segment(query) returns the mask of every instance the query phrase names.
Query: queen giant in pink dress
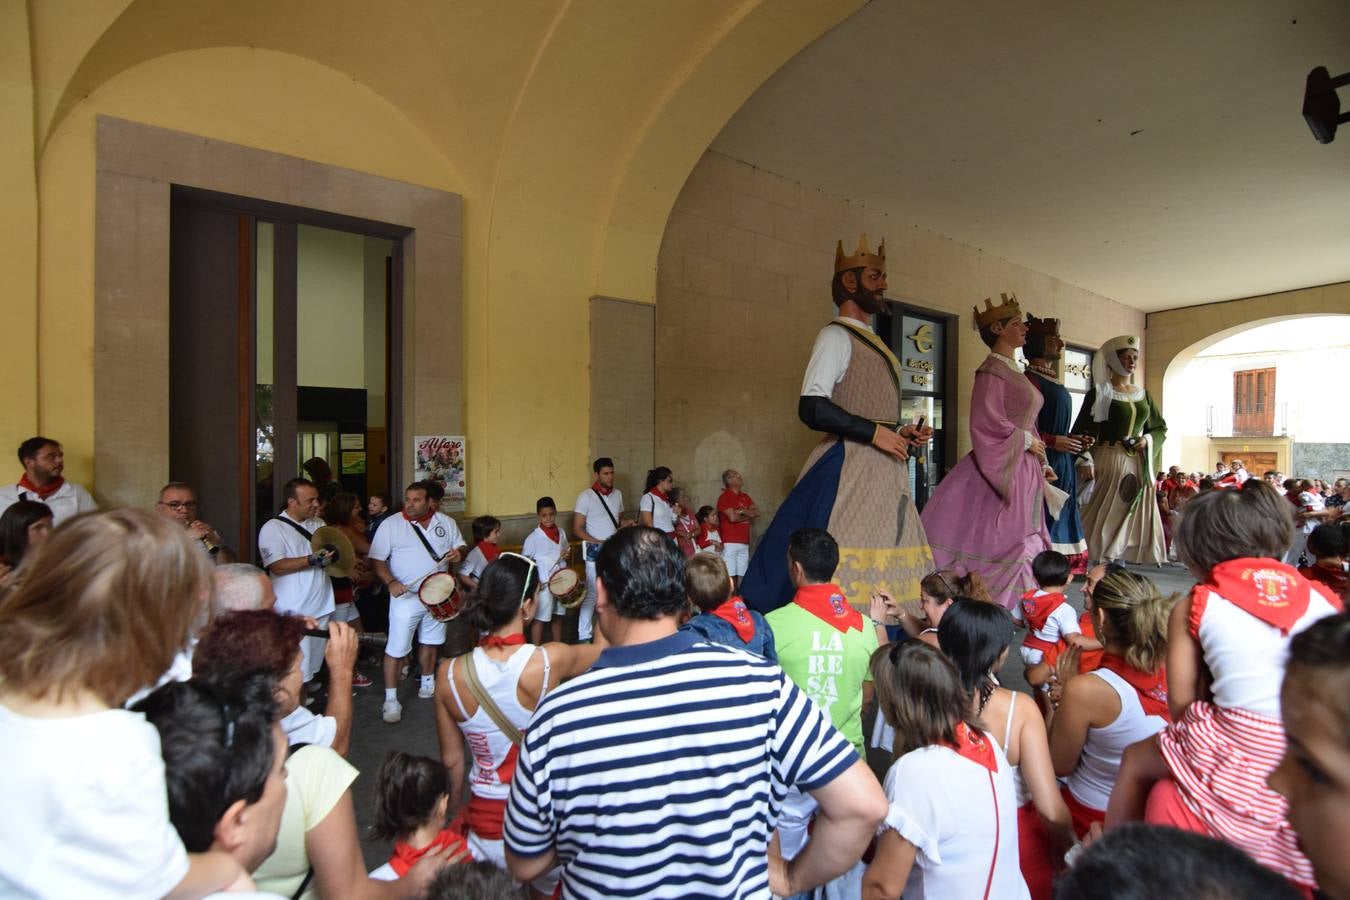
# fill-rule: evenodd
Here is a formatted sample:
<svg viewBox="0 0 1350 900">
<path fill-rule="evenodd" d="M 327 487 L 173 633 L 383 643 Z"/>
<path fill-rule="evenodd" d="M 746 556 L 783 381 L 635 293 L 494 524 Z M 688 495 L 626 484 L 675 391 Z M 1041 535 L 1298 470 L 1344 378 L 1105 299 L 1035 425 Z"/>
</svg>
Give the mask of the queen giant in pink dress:
<svg viewBox="0 0 1350 900">
<path fill-rule="evenodd" d="M 1003 306 L 976 313 L 982 336 L 994 350 L 976 370 L 970 416 L 971 450 L 942 481 L 920 514 L 937 567 L 981 574 L 992 597 L 1007 609 L 1036 584 L 1031 573 L 1031 559 L 1050 546 L 1046 504 L 1059 508 L 1045 480 L 1043 457 L 1038 455 L 1037 418 L 1043 399 L 1013 358 L 998 351 L 1014 352 L 1026 335 L 1015 299 L 1005 296 Z M 989 325 L 995 323 L 1004 327 L 990 340 Z"/>
</svg>

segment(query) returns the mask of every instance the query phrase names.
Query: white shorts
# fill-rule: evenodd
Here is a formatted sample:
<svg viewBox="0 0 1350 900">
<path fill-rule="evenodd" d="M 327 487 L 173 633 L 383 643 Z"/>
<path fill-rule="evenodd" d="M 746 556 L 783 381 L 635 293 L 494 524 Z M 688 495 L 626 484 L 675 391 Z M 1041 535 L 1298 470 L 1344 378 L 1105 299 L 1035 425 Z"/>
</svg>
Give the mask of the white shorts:
<svg viewBox="0 0 1350 900">
<path fill-rule="evenodd" d="M 447 625 L 434 619 L 415 593 L 410 592 L 390 600 L 388 636 L 385 653 L 390 657 L 401 658 L 411 651 L 414 631 L 424 646 L 444 645 Z"/>
<path fill-rule="evenodd" d="M 348 622 L 361 618 L 359 610 L 354 602 L 347 602 L 345 603 L 336 603 L 334 611 L 331 617 L 331 621 Z"/>
<path fill-rule="evenodd" d="M 539 589 L 535 620 L 541 622 L 551 622 L 555 614 L 560 616 L 565 615 L 566 609 L 562 604 L 554 600 L 549 590 L 546 586 Z"/>
<path fill-rule="evenodd" d="M 1029 667 L 1039 664 L 1043 661 L 1044 655 L 1044 651 L 1023 645 L 1020 649 L 1020 654 L 1025 665 Z"/>
<path fill-rule="evenodd" d="M 729 575 L 736 577 L 744 576 L 748 570 L 749 554 L 749 545 L 737 543 L 724 543 L 722 557 L 727 567 Z"/>
</svg>

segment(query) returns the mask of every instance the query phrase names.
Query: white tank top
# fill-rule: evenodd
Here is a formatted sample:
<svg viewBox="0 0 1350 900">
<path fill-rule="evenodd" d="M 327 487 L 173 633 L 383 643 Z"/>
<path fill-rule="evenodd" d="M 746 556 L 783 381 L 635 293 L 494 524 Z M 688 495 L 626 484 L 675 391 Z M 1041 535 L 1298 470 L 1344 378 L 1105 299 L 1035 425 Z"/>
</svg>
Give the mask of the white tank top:
<svg viewBox="0 0 1350 900">
<path fill-rule="evenodd" d="M 515 770 L 518 749 L 500 729 L 480 703 L 474 714 L 459 724 L 472 762 L 469 779 L 470 789 L 474 794 L 488 799 L 505 800 L 509 797 L 511 780 Z M 527 644 L 521 647 L 505 660 L 495 660 L 479 647 L 472 651 L 476 673 L 485 691 L 506 719 L 521 732 L 525 731 L 533 712 L 520 704 L 518 692 L 520 676 L 535 651 L 543 656 L 544 671 L 540 702 L 548 691 L 549 665 L 546 651 L 541 647 Z M 464 706 L 454 681 L 455 658 L 447 669 L 447 679 L 461 716 L 465 715 Z"/>
<path fill-rule="evenodd" d="M 1112 687 L 1118 696 L 1121 710 L 1115 720 L 1107 726 L 1089 728 L 1077 767 L 1067 778 L 1067 787 L 1077 800 L 1095 810 L 1105 810 L 1119 770 L 1124 749 L 1131 744 L 1149 737 L 1163 729 L 1167 723 L 1161 716 L 1145 715 L 1136 690 L 1119 675 L 1109 669 L 1098 669 L 1079 677 L 1097 676 Z"/>
<path fill-rule="evenodd" d="M 1276 719 L 1281 719 L 1279 695 L 1284 673 L 1290 639 L 1322 617 L 1333 614 L 1334 608 L 1318 591 L 1313 590 L 1307 610 L 1286 635 L 1230 602 L 1214 591 L 1210 591 L 1201 616 L 1197 633 L 1205 662 L 1213 678 L 1211 692 L 1214 704 L 1229 709 L 1238 708 Z"/>
<path fill-rule="evenodd" d="M 1020 808 L 1030 802 L 1032 798 L 1020 770 L 1020 753 L 1019 756 L 1019 765 L 1011 766 L 1014 779 L 1014 786 L 1017 806 Z M 1002 746 L 1005 756 L 1009 756 L 1009 746 L 1016 707 L 1016 695 L 1014 691 L 1010 697 L 1008 714 L 1005 726 Z"/>
</svg>

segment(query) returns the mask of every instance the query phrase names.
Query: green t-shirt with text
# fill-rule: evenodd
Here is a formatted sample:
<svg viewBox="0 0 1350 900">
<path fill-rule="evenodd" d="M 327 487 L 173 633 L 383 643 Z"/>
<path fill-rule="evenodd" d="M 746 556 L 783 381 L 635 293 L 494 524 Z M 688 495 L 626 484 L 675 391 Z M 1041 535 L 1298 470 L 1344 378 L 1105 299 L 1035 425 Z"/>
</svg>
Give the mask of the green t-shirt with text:
<svg viewBox="0 0 1350 900">
<path fill-rule="evenodd" d="M 773 632 L 779 664 L 798 687 L 802 690 L 828 715 L 835 726 L 854 746 L 860 757 L 866 759 L 861 719 L 863 682 L 871 682 L 870 659 L 878 645 L 875 626 L 864 616 L 862 630 L 852 629 L 841 631 L 795 603 L 791 603 L 765 616 Z"/>
</svg>

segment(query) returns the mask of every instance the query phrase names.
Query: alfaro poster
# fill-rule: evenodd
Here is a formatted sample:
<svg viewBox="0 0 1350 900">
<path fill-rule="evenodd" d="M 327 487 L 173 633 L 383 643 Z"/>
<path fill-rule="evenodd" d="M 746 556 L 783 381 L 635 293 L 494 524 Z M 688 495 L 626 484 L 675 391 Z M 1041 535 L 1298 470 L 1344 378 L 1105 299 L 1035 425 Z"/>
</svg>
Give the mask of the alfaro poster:
<svg viewBox="0 0 1350 900">
<path fill-rule="evenodd" d="M 440 506 L 442 512 L 462 512 L 466 507 L 465 436 L 415 436 L 415 480 L 430 480 L 440 482 L 445 490 L 445 496 Z"/>
</svg>

